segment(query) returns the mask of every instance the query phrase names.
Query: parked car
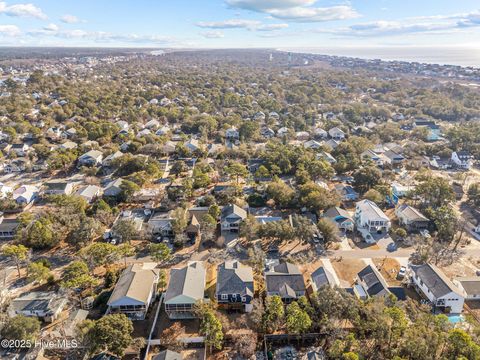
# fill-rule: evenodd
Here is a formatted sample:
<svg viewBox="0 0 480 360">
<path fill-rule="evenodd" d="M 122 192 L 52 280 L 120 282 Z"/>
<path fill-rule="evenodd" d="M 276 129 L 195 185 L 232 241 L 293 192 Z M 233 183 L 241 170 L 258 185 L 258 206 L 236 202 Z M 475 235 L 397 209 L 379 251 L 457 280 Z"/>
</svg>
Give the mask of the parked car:
<svg viewBox="0 0 480 360">
<path fill-rule="evenodd" d="M 425 238 L 429 238 L 431 237 L 428 230 L 426 229 L 422 229 L 421 231 L 420 229 L 420 234 Z"/>
<path fill-rule="evenodd" d="M 406 273 L 406 268 L 405 266 L 401 266 L 397 274 L 397 279 L 403 279 L 405 277 Z"/>
<path fill-rule="evenodd" d="M 397 244 L 394 242 L 392 242 L 387 245 L 387 251 L 392 252 L 396 251 L 398 248 Z"/>
</svg>

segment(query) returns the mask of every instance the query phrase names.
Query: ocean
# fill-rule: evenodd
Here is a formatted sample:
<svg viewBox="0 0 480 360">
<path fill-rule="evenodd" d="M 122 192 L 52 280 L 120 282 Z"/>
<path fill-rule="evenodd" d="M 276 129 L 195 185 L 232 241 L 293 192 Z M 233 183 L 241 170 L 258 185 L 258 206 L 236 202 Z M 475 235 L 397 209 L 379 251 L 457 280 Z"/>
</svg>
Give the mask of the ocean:
<svg viewBox="0 0 480 360">
<path fill-rule="evenodd" d="M 387 61 L 401 61 L 425 63 L 448 65 L 456 65 L 466 67 L 473 67 L 480 68 L 480 48 L 442 47 L 371 47 L 355 48 L 357 47 L 331 48 L 312 47 L 310 48 L 282 48 L 278 50 L 304 53 L 329 55 L 351 57 L 366 59 L 379 59 Z"/>
</svg>

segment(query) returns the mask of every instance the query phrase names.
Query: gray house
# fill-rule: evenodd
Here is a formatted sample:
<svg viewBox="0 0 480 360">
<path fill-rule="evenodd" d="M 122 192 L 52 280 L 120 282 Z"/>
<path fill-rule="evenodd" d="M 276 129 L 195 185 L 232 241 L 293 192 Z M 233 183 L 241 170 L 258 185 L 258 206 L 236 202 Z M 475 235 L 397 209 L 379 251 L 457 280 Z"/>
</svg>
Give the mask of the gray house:
<svg viewBox="0 0 480 360">
<path fill-rule="evenodd" d="M 189 262 L 187 266 L 179 269 L 172 269 L 170 273 L 170 281 L 164 298 L 165 310 L 170 319 L 191 319 L 196 317 L 194 313 L 194 305 L 198 302 L 203 300 L 206 282 L 206 272 L 202 262 L 196 261 Z"/>
<path fill-rule="evenodd" d="M 289 303 L 296 300 L 300 297 L 305 295 L 306 289 L 303 276 L 299 269 L 296 265 L 285 262 L 275 266 L 269 271 L 265 273 L 267 295 L 272 296 L 276 295 L 280 296 L 285 303 Z"/>
<path fill-rule="evenodd" d="M 254 295 L 254 287 L 253 272 L 251 267 L 242 264 L 236 260 L 234 261 L 227 261 L 219 265 L 217 270 L 216 298 L 218 303 L 231 307 L 240 307 L 242 308 L 250 303 Z"/>
<path fill-rule="evenodd" d="M 59 294 L 51 291 L 47 292 L 30 292 L 22 295 L 12 301 L 10 307 L 9 312 L 9 316 L 22 315 L 29 317 L 35 317 L 46 322 L 53 322 L 59 315 L 67 304 L 67 299 Z"/>
<path fill-rule="evenodd" d="M 357 274 L 357 278 L 356 283 L 353 288 L 355 295 L 361 299 L 366 299 L 370 297 L 383 296 L 388 295 L 391 293 L 385 280 L 375 267 L 368 265 L 362 270 Z"/>
</svg>

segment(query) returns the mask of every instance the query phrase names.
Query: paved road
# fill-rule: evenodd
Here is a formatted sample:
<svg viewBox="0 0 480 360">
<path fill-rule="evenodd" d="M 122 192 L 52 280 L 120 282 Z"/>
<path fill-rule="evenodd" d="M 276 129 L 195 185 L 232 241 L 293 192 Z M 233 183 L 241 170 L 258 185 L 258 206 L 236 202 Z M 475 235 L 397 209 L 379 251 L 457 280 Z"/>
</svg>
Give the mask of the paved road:
<svg viewBox="0 0 480 360">
<path fill-rule="evenodd" d="M 390 252 L 383 249 L 379 250 L 357 249 L 355 250 L 342 250 L 328 251 L 320 256 L 323 258 L 332 258 L 336 257 L 351 258 L 361 259 L 365 258 L 392 257 L 408 257 L 416 250 L 412 249 L 399 249 L 396 251 Z M 462 257 L 476 257 L 480 258 L 480 249 L 459 249 L 459 252 Z"/>
</svg>

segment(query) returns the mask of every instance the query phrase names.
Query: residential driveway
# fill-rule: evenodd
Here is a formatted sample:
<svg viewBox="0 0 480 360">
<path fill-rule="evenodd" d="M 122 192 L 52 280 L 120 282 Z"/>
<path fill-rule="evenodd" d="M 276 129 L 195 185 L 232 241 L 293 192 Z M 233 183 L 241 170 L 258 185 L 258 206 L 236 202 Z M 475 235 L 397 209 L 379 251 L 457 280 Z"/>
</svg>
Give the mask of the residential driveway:
<svg viewBox="0 0 480 360">
<path fill-rule="evenodd" d="M 393 242 L 393 239 L 387 234 L 383 234 L 381 235 L 377 235 L 379 236 L 378 238 L 374 235 L 373 237 L 376 239 L 377 243 L 378 246 L 382 249 L 387 249 L 388 244 L 389 244 Z"/>
</svg>

